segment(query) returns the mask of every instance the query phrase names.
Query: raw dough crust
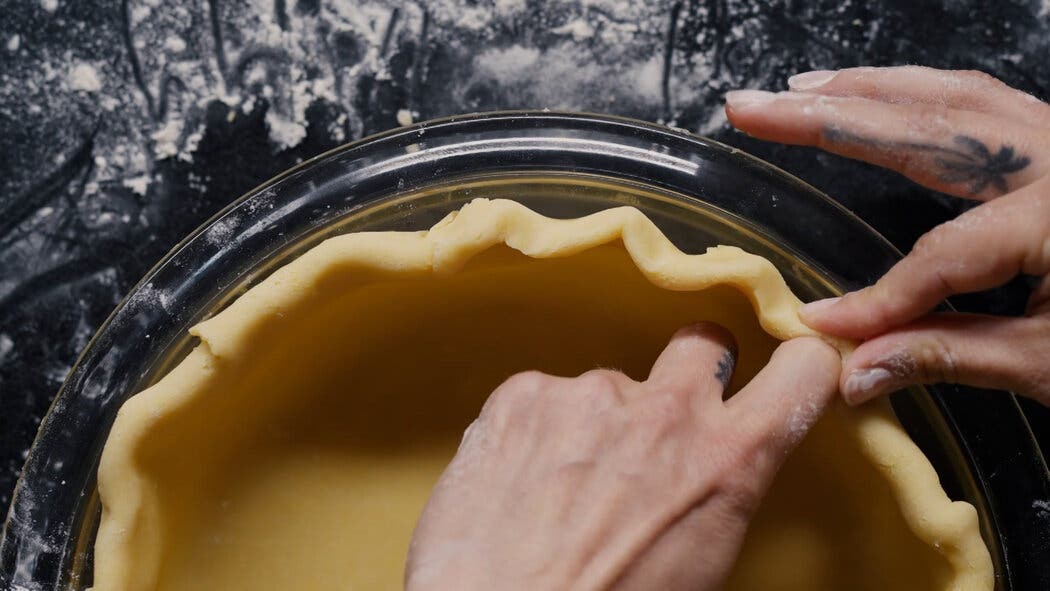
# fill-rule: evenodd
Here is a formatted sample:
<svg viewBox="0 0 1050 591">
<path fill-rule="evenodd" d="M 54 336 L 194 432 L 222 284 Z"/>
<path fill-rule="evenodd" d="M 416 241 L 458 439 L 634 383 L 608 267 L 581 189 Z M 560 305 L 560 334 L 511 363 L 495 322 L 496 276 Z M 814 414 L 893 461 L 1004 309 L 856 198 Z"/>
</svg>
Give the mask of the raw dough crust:
<svg viewBox="0 0 1050 591">
<path fill-rule="evenodd" d="M 770 262 L 734 247 L 718 246 L 701 255 L 684 255 L 638 210 L 622 206 L 572 221 L 547 219 L 514 202 L 477 200 L 445 218 L 429 231 L 350 234 L 327 240 L 245 293 L 222 312 L 191 329 L 200 344 L 162 380 L 124 403 L 105 446 L 97 482 L 104 509 L 95 547 L 95 587 L 98 591 L 320 589 L 390 589 L 399 587 L 408 538 L 425 498 L 485 396 L 507 375 L 528 368 L 571 376 L 601 364 L 641 378 L 675 328 L 692 321 L 712 319 L 733 331 L 743 352 L 730 390 L 740 387 L 763 365 L 778 341 L 812 333 L 798 318 L 799 302 Z M 883 403 L 856 409 L 834 407 L 788 461 L 754 523 L 728 589 L 990 591 L 994 573 L 973 506 L 947 498 L 934 470 Z"/>
</svg>

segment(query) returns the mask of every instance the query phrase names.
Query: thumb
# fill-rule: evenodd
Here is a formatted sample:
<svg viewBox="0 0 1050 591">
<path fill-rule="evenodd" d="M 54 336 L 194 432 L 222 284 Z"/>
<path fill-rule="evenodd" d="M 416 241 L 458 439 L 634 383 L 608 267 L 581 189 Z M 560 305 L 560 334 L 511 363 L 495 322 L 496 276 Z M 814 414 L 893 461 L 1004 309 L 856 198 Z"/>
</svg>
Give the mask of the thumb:
<svg viewBox="0 0 1050 591">
<path fill-rule="evenodd" d="M 854 405 L 913 384 L 955 383 L 988 388 L 1007 389 L 1035 399 L 1045 404 L 1050 404 L 1050 373 L 1047 352 L 1050 348 L 1050 322 L 1045 318 L 1006 318 L 980 315 L 946 313 L 932 315 L 861 344 L 845 362 L 841 378 L 841 389 L 847 403 Z"/>
</svg>

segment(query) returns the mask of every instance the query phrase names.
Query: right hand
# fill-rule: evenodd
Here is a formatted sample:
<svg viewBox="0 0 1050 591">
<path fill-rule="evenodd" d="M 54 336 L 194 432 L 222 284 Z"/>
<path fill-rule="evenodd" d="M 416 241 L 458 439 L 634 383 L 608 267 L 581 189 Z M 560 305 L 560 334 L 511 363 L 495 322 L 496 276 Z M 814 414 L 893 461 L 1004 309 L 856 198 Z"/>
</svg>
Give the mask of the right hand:
<svg viewBox="0 0 1050 591">
<path fill-rule="evenodd" d="M 727 96 L 727 115 L 734 125 L 753 136 L 785 143 L 810 145 L 891 168 L 932 189 L 986 202 L 922 236 L 909 254 L 874 285 L 836 299 L 812 303 L 803 308 L 803 318 L 811 327 L 834 336 L 865 340 L 845 362 L 839 384 L 847 403 L 856 404 L 909 385 L 947 382 L 1013 390 L 1050 406 L 1050 106 L 985 74 L 908 66 L 896 68 L 857 68 L 792 77 L 789 92 L 744 91 Z M 1021 273 L 1042 278 L 1030 299 L 1025 318 L 930 312 L 947 296 L 997 287 Z"/>
<path fill-rule="evenodd" d="M 841 365 L 838 352 L 820 339 L 804 337 L 781 344 L 763 370 L 729 400 L 722 399 L 734 365 L 731 336 L 712 325 L 696 325 L 679 331 L 655 363 L 648 379 L 639 383 L 616 371 L 594 370 L 572 379 L 531 372 L 513 377 L 496 390 L 466 433 L 458 452 L 434 488 L 414 533 L 405 572 L 408 591 L 535 590 L 672 590 L 713 591 L 722 588 L 741 546 L 748 522 L 779 466 L 836 395 L 836 380 Z"/>
</svg>

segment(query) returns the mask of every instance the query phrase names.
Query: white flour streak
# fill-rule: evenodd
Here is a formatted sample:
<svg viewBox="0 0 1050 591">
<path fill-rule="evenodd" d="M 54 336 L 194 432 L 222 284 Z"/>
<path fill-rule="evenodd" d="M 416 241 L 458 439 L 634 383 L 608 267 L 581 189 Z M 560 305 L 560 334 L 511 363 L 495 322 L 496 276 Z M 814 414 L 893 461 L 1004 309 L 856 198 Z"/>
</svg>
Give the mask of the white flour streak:
<svg viewBox="0 0 1050 591">
<path fill-rule="evenodd" d="M 570 34 L 576 42 L 582 41 L 590 38 L 594 36 L 595 31 L 588 23 L 581 19 L 578 19 L 556 28 L 550 30 L 552 33 L 561 34 Z"/>
<path fill-rule="evenodd" d="M 5 333 L 0 333 L 0 364 L 4 361 L 8 354 L 13 350 L 14 344 L 13 340 Z"/>
<path fill-rule="evenodd" d="M 792 444 L 796 444 L 801 441 L 819 419 L 823 410 L 816 400 L 811 399 L 800 403 L 793 407 L 788 417 L 787 430 L 788 430 L 787 437 Z"/>
<path fill-rule="evenodd" d="M 147 189 L 150 182 L 150 178 L 149 175 L 143 174 L 135 177 L 124 179 L 122 184 L 132 190 L 136 194 L 142 196 L 146 195 Z"/>
<path fill-rule="evenodd" d="M 101 88 L 101 83 L 97 72 L 94 67 L 89 64 L 83 63 L 79 63 L 72 68 L 69 78 L 70 89 L 89 92 L 98 92 Z"/>
</svg>

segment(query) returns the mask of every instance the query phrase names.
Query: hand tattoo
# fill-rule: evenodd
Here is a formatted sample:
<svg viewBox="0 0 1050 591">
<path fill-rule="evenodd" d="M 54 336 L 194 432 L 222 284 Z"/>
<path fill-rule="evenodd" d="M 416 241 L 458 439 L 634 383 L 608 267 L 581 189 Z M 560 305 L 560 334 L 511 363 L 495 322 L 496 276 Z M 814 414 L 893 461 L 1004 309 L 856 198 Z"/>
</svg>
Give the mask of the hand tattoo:
<svg viewBox="0 0 1050 591">
<path fill-rule="evenodd" d="M 930 153 L 935 165 L 940 169 L 937 179 L 945 183 L 968 183 L 970 192 L 977 195 L 991 185 L 1001 193 L 1006 193 L 1009 189 L 1005 177 L 1026 168 L 1032 160 L 1028 157 L 1016 155 L 1013 146 L 1003 144 L 995 154 L 981 140 L 965 135 L 957 135 L 954 139 L 955 148 L 928 143 L 888 141 L 861 136 L 832 126 L 824 129 L 824 137 L 832 143 L 852 143 L 887 151 L 914 150 Z"/>
</svg>

